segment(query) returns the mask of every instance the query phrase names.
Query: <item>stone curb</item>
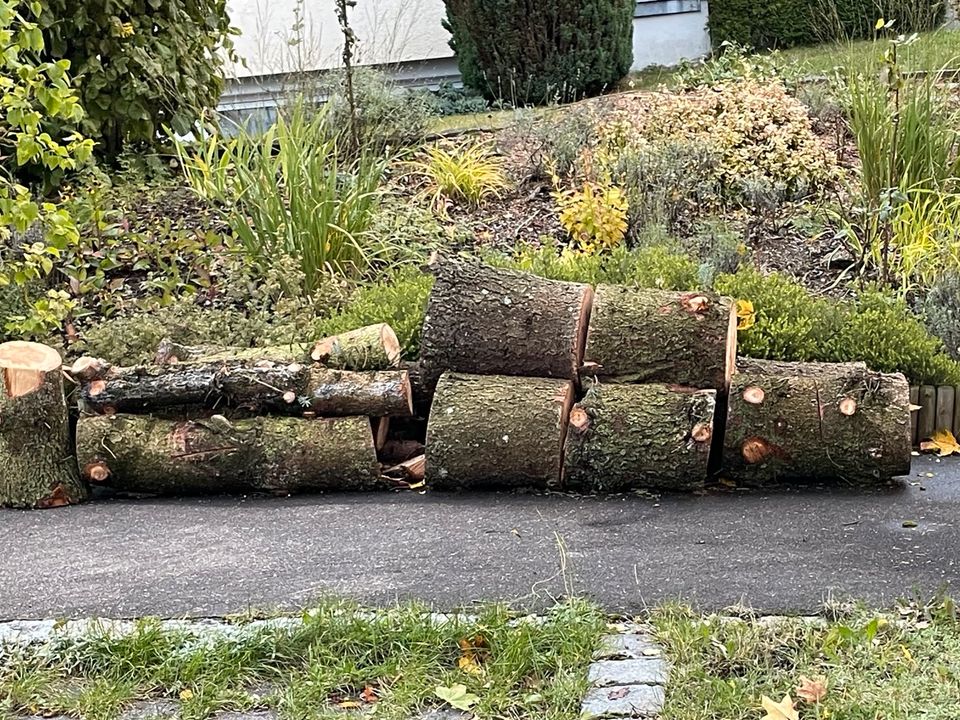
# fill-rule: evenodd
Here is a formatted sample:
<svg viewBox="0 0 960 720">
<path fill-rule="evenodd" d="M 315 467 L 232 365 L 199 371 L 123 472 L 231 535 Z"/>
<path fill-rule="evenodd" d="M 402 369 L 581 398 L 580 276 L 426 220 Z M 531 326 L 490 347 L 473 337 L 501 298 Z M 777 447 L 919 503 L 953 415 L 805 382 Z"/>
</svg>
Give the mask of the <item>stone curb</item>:
<svg viewBox="0 0 960 720">
<path fill-rule="evenodd" d="M 618 634 L 612 634 L 603 638 L 601 650 L 596 653 L 587 675 L 592 686 L 582 701 L 581 716 L 589 719 L 616 718 L 635 718 L 652 719 L 657 718 L 662 710 L 665 699 L 665 687 L 669 677 L 670 665 L 663 655 L 663 648 L 654 640 L 649 626 L 633 625 L 625 628 Z"/>
</svg>

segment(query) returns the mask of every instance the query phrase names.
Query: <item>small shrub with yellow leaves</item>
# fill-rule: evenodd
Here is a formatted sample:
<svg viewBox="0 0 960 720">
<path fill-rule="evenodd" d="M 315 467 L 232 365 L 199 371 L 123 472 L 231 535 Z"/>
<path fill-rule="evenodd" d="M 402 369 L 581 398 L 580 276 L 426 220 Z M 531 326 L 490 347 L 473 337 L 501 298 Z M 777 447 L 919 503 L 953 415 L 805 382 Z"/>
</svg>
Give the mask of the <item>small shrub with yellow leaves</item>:
<svg viewBox="0 0 960 720">
<path fill-rule="evenodd" d="M 465 202 L 476 206 L 490 198 L 499 196 L 509 185 L 503 169 L 503 163 L 488 143 L 479 142 L 471 145 L 450 149 L 435 145 L 426 150 L 423 157 L 413 163 L 413 172 L 425 180 L 425 193 L 435 208 L 442 210 L 448 202 Z"/>
<path fill-rule="evenodd" d="M 575 247 L 590 254 L 616 247 L 622 243 L 627 230 L 628 201 L 619 187 L 607 184 L 599 184 L 587 181 L 581 188 L 555 191 L 553 195 L 558 207 L 560 222 L 569 234 Z"/>
</svg>

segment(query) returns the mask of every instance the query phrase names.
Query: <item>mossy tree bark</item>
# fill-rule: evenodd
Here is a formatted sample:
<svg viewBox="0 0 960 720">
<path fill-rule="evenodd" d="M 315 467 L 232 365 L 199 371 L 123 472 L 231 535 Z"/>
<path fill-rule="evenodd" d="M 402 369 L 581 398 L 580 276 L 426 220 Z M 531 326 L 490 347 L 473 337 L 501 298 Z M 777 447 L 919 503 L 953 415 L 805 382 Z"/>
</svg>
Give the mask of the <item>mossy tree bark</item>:
<svg viewBox="0 0 960 720">
<path fill-rule="evenodd" d="M 310 354 L 312 359 L 325 367 L 348 370 L 384 370 L 398 367 L 401 359 L 401 347 L 395 332 L 388 324 L 382 323 L 364 327 L 321 340 L 314 345 Z"/>
<path fill-rule="evenodd" d="M 571 410 L 565 446 L 563 488 L 580 492 L 619 492 L 636 488 L 687 490 L 703 486 L 707 478 L 717 391 L 656 384 L 634 385 L 593 383 L 582 401 Z"/>
<path fill-rule="evenodd" d="M 731 300 L 708 292 L 672 292 L 623 286 L 599 285 L 596 290 L 584 355 L 583 373 L 612 382 L 665 383 L 724 391 L 732 374 L 736 355 L 736 310 Z"/>
<path fill-rule="evenodd" d="M 269 410 L 294 414 L 335 415 L 404 416 L 412 414 L 412 394 L 407 373 L 402 371 L 353 372 L 312 367 L 297 363 L 286 364 L 267 359 L 204 361 L 152 366 L 116 367 L 102 361 L 81 359 L 74 365 L 73 374 L 81 384 L 81 401 L 84 409 L 103 413 L 148 411 L 171 406 L 237 407 L 249 410 Z"/>
<path fill-rule="evenodd" d="M 573 381 L 564 380 L 500 376 L 481 376 L 447 373 L 441 377 L 437 387 L 427 429 L 425 479 L 430 487 L 444 489 L 483 487 L 513 488 L 520 487 L 544 488 L 557 486 L 560 479 L 563 443 L 568 413 L 574 398 Z"/>
<path fill-rule="evenodd" d="M 77 454 L 83 476 L 92 483 L 128 492 L 159 494 L 190 494 L 253 491 L 288 492 L 343 490 L 365 490 L 382 487 L 369 419 L 356 417 L 310 420 L 286 417 L 264 417 L 231 422 L 221 416 L 195 421 L 173 421 L 144 416 L 120 414 L 109 416 L 82 416 L 77 424 Z"/>
<path fill-rule="evenodd" d="M 79 502 L 87 498 L 87 489 L 80 480 L 70 434 L 68 411 L 64 396 L 62 362 L 56 350 L 43 345 L 24 342 L 10 342 L 0 345 L 0 505 L 21 508 L 51 508 Z"/>
<path fill-rule="evenodd" d="M 742 363 L 730 387 L 724 443 L 723 464 L 725 474 L 743 484 L 758 485 L 787 479 L 840 480 L 856 484 L 881 483 L 910 472 L 911 440 L 909 385 L 902 375 L 870 372 L 860 363 L 819 364 L 814 372 L 810 364 L 769 363 L 752 360 Z"/>
<path fill-rule="evenodd" d="M 428 304 L 421 340 L 421 363 L 426 385 L 432 387 L 441 373 L 447 370 L 484 375 L 495 374 L 552 378 L 577 379 L 593 291 L 588 285 L 549 280 L 526 273 L 490 267 L 477 261 L 442 258 L 433 261 L 429 267 L 436 279 Z"/>
</svg>

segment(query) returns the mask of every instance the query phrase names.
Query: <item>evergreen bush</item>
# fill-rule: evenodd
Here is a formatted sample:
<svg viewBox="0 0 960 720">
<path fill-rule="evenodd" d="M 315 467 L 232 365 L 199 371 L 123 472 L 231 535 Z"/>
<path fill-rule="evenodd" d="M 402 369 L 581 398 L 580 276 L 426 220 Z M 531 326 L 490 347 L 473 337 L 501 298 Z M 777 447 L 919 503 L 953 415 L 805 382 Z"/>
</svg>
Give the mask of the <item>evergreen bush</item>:
<svg viewBox="0 0 960 720">
<path fill-rule="evenodd" d="M 616 83 L 629 71 L 632 61 L 632 23 L 635 0 L 549 0 L 537 3 L 521 3 L 514 0 L 445 0 L 447 18 L 444 24 L 452 36 L 450 43 L 457 57 L 464 84 L 480 92 L 490 100 L 503 100 L 512 104 L 541 103 L 596 94 Z"/>
</svg>

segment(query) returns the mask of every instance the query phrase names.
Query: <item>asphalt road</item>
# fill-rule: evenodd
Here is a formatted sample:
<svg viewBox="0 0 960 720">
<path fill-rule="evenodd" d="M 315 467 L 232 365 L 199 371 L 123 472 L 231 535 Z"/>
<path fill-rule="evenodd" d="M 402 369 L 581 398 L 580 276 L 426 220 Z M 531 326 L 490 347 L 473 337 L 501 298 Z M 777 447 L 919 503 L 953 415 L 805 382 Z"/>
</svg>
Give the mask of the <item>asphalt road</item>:
<svg viewBox="0 0 960 720">
<path fill-rule="evenodd" d="M 918 458 L 909 479 L 896 488 L 873 491 L 810 488 L 758 493 L 736 490 L 697 496 L 574 498 L 564 496 L 403 494 L 278 498 L 213 498 L 107 501 L 43 512 L 0 511 L 0 619 L 101 616 L 216 616 L 252 608 L 302 607 L 317 597 L 335 593 L 378 605 L 415 597 L 445 611 L 481 600 L 502 599 L 535 609 L 568 592 L 590 595 L 610 610 L 634 612 L 662 600 L 680 598 L 709 610 L 740 602 L 766 612 L 816 611 L 826 598 L 860 598 L 885 607 L 903 595 L 924 594 L 960 582 L 960 461 Z"/>
</svg>

